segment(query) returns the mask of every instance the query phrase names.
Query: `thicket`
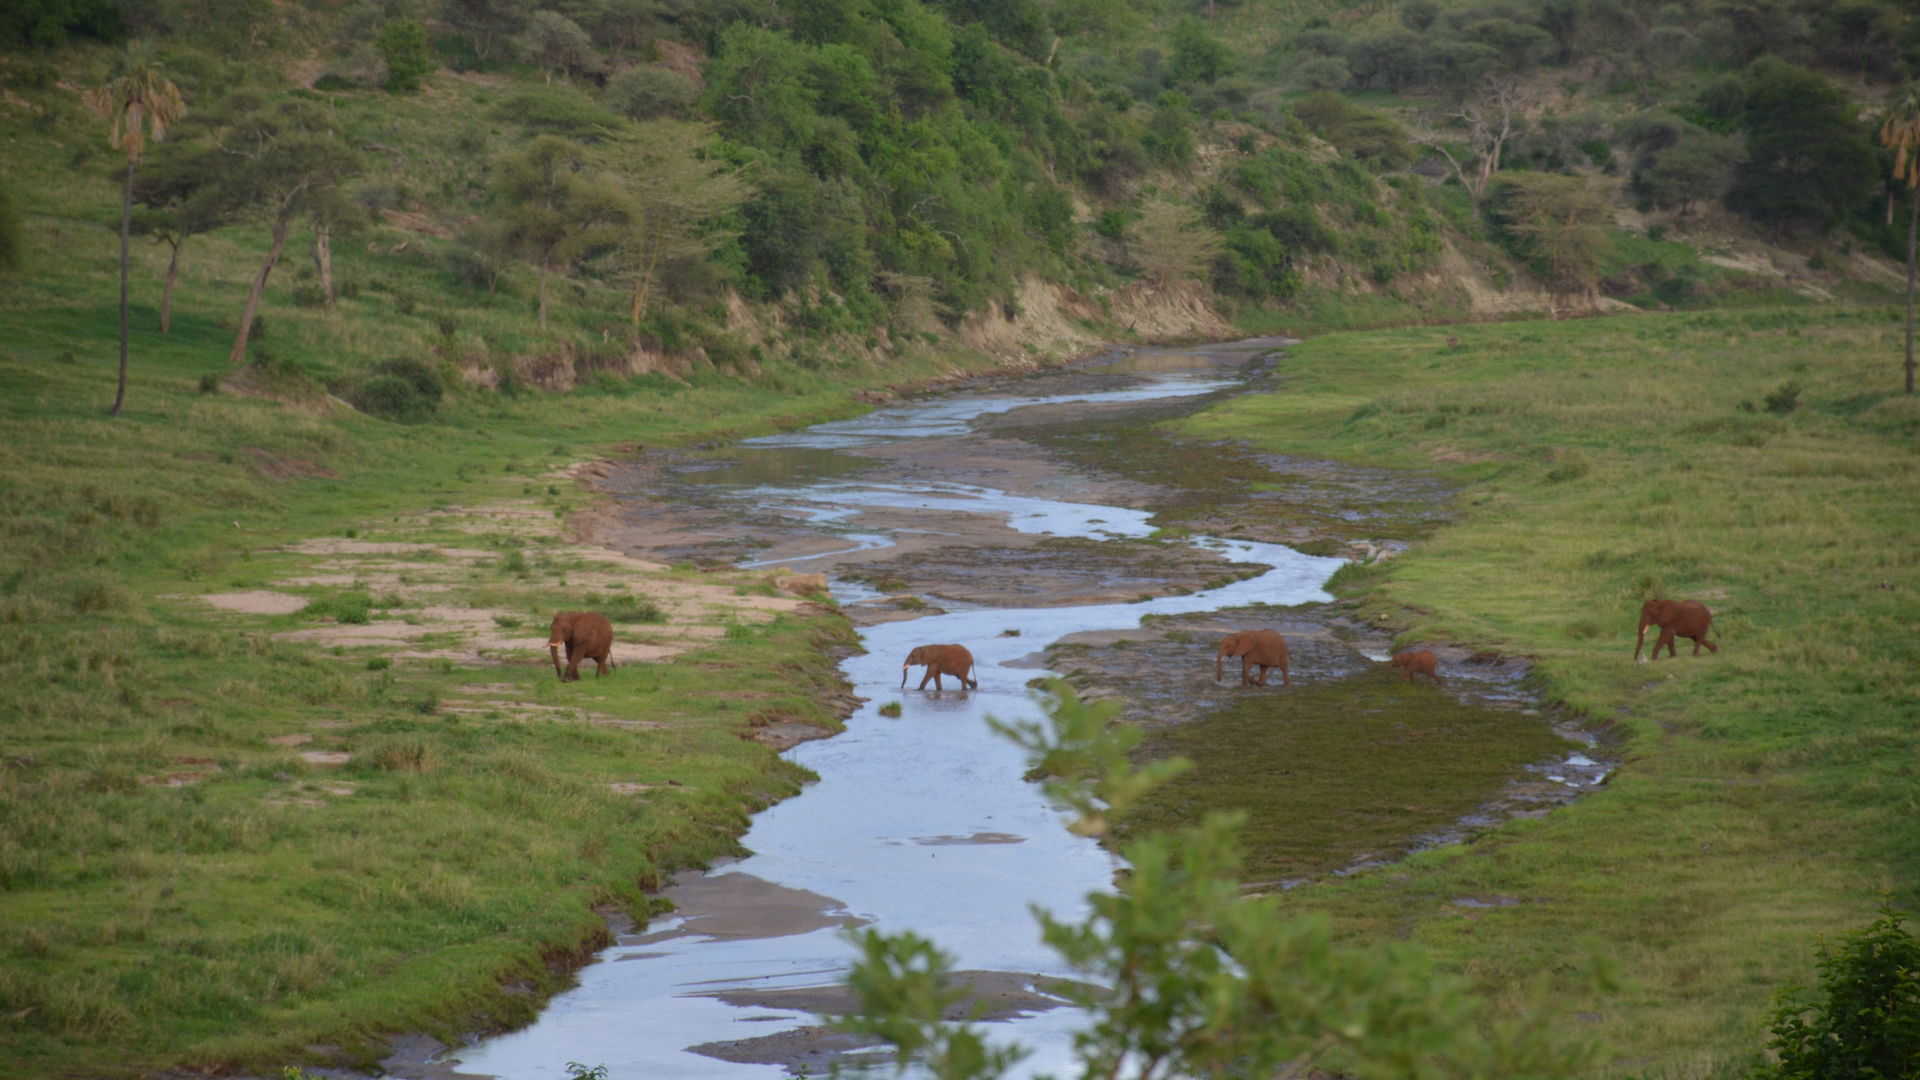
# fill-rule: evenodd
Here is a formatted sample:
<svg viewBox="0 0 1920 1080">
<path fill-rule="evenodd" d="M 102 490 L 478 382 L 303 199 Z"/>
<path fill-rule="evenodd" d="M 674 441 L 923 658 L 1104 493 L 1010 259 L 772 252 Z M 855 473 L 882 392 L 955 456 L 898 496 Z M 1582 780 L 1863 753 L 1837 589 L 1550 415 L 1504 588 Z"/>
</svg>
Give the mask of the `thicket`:
<svg viewBox="0 0 1920 1080">
<path fill-rule="evenodd" d="M 1311 281 L 1360 279 L 1388 291 L 1403 274 L 1430 268 L 1444 244 L 1504 244 L 1513 260 L 1479 258 L 1495 275 L 1536 272 L 1557 290 L 1700 302 L 1702 290 L 1672 290 L 1606 256 L 1607 236 L 1580 235 L 1573 260 L 1502 216 L 1513 191 L 1561 192 L 1560 209 L 1626 201 L 1679 218 L 1722 203 L 1788 243 L 1826 246 L 1838 229 L 1901 256 L 1903 235 L 1888 224 L 1887 161 L 1848 85 L 1883 86 L 1920 69 L 1920 21 L 1891 1 L 1743 0 L 1695 8 L 1636 0 L 1412 0 L 1338 21 L 1272 2 L 1173 9 L 1145 0 L 1113 4 L 1027 0 L 821 0 L 803 5 L 635 0 L 597 6 L 521 0 L 439 0 L 400 11 L 362 2 L 324 11 L 237 4 L 219 16 L 181 0 L 106 9 L 88 0 L 38 0 L 10 8 L 0 39 L 45 58 L 58 42 L 154 35 L 192 111 L 136 175 L 136 231 L 171 247 L 160 324 L 167 327 L 190 238 L 252 220 L 271 234 L 263 281 L 290 244 L 312 256 L 292 299 L 325 309 L 364 282 L 331 280 L 332 237 L 365 236 L 463 284 L 481 305 L 521 305 L 555 338 L 740 352 L 720 330 L 727 291 L 784 307 L 798 356 L 820 335 L 915 340 L 1014 292 L 1032 274 L 1098 288 L 1137 279 L 1207 281 L 1225 306 L 1286 304 Z M 425 84 L 472 103 L 437 129 L 392 97 Z M 274 73 L 287 55 L 318 56 L 323 70 L 313 92 L 289 87 Z M 37 60 L 9 65 L 6 80 L 46 99 L 59 94 Z M 1289 26 L 1265 55 L 1244 49 L 1244 26 L 1263 17 Z M 509 77 L 506 89 L 459 83 L 441 69 Z M 250 317 L 241 316 L 232 358 L 243 362 Z M 1583 184 L 1536 183 L 1527 173 L 1581 178 Z M 432 223 L 397 236 L 400 214 Z M 275 171 L 300 189 L 270 190 Z"/>
</svg>

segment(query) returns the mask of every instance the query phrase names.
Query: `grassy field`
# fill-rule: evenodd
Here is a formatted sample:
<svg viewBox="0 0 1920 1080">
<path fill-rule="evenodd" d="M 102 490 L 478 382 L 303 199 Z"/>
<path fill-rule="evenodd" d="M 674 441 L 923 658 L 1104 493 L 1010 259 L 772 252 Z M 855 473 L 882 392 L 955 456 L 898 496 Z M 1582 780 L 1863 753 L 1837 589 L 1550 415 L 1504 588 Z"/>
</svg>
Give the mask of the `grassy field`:
<svg viewBox="0 0 1920 1080">
<path fill-rule="evenodd" d="M 174 1064 L 268 1066 L 291 1059 L 380 1054 L 382 1033 L 413 1029 L 449 1035 L 528 1017 L 600 932 L 603 904 L 642 914 L 664 874 L 730 852 L 749 812 L 796 790 L 803 774 L 745 735 L 783 719 L 835 726 L 821 701 L 839 690 L 831 651 L 850 642 L 843 623 L 775 599 L 763 576 L 602 563 L 566 534 L 566 517 L 589 499 L 562 467 L 634 444 L 687 446 L 856 413 L 854 388 L 927 379 L 985 359 L 918 354 L 882 370 L 853 363 L 742 380 L 698 370 L 688 378 L 594 379 L 569 394 L 452 387 L 435 420 L 404 426 L 361 415 L 318 392 L 323 380 L 383 358 L 523 347 L 525 312 L 468 310 L 472 295 L 428 273 L 395 274 L 388 255 L 343 248 L 338 273 L 367 285 L 332 312 L 295 305 L 280 278 L 267 292 L 264 383 L 298 405 L 216 389 L 255 240 L 245 229 L 196 240 L 170 335 L 155 331 L 159 251 L 139 246 L 128 412 L 113 420 L 115 236 L 87 219 L 112 203 L 107 185 L 82 181 L 30 214 L 31 270 L 0 293 L 0 659 L 0 1077 L 131 1076 Z M 540 646 L 550 612 L 565 606 L 624 612 L 618 647 L 678 651 L 668 663 L 627 662 L 610 680 L 559 685 Z M 305 611 L 254 615 L 216 609 L 202 597 L 257 590 L 316 602 Z M 433 313 L 457 312 L 458 328 L 444 343 Z M 474 636 L 509 639 L 476 658 Z"/>
<path fill-rule="evenodd" d="M 1822 935 L 1862 925 L 1888 900 L 1910 908 L 1920 893 L 1920 834 L 1911 826 L 1920 791 L 1920 545 L 1920 401 L 1898 394 L 1898 311 L 1797 308 L 1333 334 L 1289 350 L 1277 393 L 1241 398 L 1181 423 L 1185 437 L 1242 439 L 1261 450 L 1436 472 L 1462 485 L 1457 521 L 1401 558 L 1336 577 L 1341 589 L 1407 640 L 1446 640 L 1535 657 L 1542 695 L 1614 737 L 1624 762 L 1608 788 L 1542 820 L 1516 822 L 1473 844 L 1424 854 L 1395 869 L 1288 894 L 1292 907 L 1332 912 L 1351 935 L 1416 940 L 1500 997 L 1538 971 L 1572 972 L 1591 951 L 1611 958 L 1620 988 L 1577 1006 L 1621 1076 L 1733 1075 L 1765 1044 L 1760 1020 L 1780 982 L 1813 980 L 1813 946 Z M 1636 665 L 1631 657 L 1638 604 L 1652 594 L 1700 599 L 1713 608 L 1719 653 Z M 1458 900 L 1497 898 L 1506 906 L 1462 906 Z"/>
</svg>

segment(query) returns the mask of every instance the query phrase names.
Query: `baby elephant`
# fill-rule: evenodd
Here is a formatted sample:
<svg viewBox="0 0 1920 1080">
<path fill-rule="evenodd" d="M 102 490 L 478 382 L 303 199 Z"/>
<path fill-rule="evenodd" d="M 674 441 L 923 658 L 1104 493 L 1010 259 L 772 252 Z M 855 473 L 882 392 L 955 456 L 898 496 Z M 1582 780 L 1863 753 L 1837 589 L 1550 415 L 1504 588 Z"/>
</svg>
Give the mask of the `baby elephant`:
<svg viewBox="0 0 1920 1080">
<path fill-rule="evenodd" d="M 562 682 L 579 680 L 578 668 L 583 660 L 590 659 L 597 663 L 597 676 L 603 676 L 614 668 L 611 656 L 612 628 L 608 619 L 600 614 L 588 612 L 562 612 L 556 614 L 551 625 L 548 645 L 556 672 Z M 567 662 L 563 671 L 559 651 L 564 644 Z"/>
<path fill-rule="evenodd" d="M 1671 659 L 1677 656 L 1674 641 L 1675 636 L 1694 640 L 1693 655 L 1698 656 L 1702 644 L 1711 652 L 1717 652 L 1717 645 L 1706 640 L 1712 618 L 1710 611 L 1700 602 L 1652 599 L 1645 602 L 1642 608 L 1634 658 L 1638 660 L 1648 625 L 1658 626 L 1661 630 L 1651 655 L 1651 659 L 1657 659 L 1664 645 Z"/>
<path fill-rule="evenodd" d="M 969 676 L 974 666 L 974 660 L 969 650 L 958 644 L 921 645 L 913 649 L 902 666 L 902 687 L 905 686 L 909 666 L 924 665 L 927 671 L 916 689 L 924 690 L 928 681 L 933 681 L 936 691 L 942 689 L 941 675 L 956 676 L 964 689 L 978 689 L 978 682 Z"/>
<path fill-rule="evenodd" d="M 1432 651 L 1421 650 L 1419 651 L 1405 651 L 1392 655 L 1390 662 L 1391 666 L 1405 671 L 1405 681 L 1413 683 L 1415 673 L 1427 675 L 1435 684 L 1443 682 L 1437 671 L 1438 657 Z"/>
<path fill-rule="evenodd" d="M 1240 658 L 1242 667 L 1242 685 L 1267 686 L 1270 669 L 1277 667 L 1282 672 L 1283 686 L 1290 686 L 1289 663 L 1289 649 L 1284 639 L 1277 631 L 1270 629 L 1235 631 L 1222 640 L 1216 658 L 1216 683 L 1222 678 L 1224 661 L 1229 656 Z M 1255 667 L 1259 668 L 1257 679 L 1253 673 Z"/>
</svg>

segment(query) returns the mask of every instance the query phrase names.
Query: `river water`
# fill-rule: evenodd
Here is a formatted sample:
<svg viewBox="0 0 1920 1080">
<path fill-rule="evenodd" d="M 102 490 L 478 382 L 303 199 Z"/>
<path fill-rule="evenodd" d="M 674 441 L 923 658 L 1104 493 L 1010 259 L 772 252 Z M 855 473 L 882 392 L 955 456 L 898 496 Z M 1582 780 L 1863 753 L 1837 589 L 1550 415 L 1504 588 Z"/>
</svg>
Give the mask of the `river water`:
<svg viewBox="0 0 1920 1080">
<path fill-rule="evenodd" d="M 531 1080 L 564 1077 L 566 1062 L 605 1066 L 613 1079 L 787 1076 L 783 1065 L 710 1056 L 720 1044 L 736 1059 L 817 1023 L 806 990 L 835 985 L 853 954 L 846 927 L 915 931 L 947 949 L 959 970 L 1010 973 L 1015 983 L 1071 974 L 1040 942 L 1034 907 L 1071 919 L 1086 912 L 1086 894 L 1110 887 L 1116 863 L 1097 843 L 1071 835 L 1025 773 L 1021 752 L 989 731 L 987 716 L 1012 721 L 1042 716 L 1027 681 L 1037 675 L 1036 652 L 1067 633 L 1137 627 L 1143 615 L 1185 614 L 1254 603 L 1293 605 L 1331 599 L 1320 587 L 1343 560 L 1308 556 L 1278 544 L 1198 538 L 1190 542 L 1269 570 L 1219 588 L 1137 602 L 1018 608 L 946 604 L 944 613 L 870 626 L 861 632 L 865 652 L 843 662 L 844 673 L 865 701 L 839 736 L 798 745 L 787 753 L 820 777 L 802 793 L 759 814 L 742 840 L 750 855 L 669 889 L 680 910 L 605 950 L 533 1025 L 454 1052 L 446 1063 L 459 1074 Z M 1150 350 L 1077 372 L 1070 390 L 1024 393 L 1019 387 L 961 391 L 746 444 L 724 456 L 738 463 L 769 452 L 812 468 L 714 470 L 705 476 L 717 499 L 806 521 L 818 534 L 811 555 L 879 549 L 959 515 L 977 515 L 1019 533 L 1097 539 L 1148 535 L 1150 511 L 1005 490 L 965 471 L 865 480 L 858 460 L 834 460 L 864 449 L 963 434 L 997 418 L 1079 402 L 1104 410 L 1235 390 L 1241 369 L 1282 343 L 1257 341 L 1203 350 Z M 964 643 L 977 659 L 978 690 L 916 691 L 920 668 L 902 691 L 900 661 L 917 643 Z M 1061 1007 L 1025 1012 L 995 1027 L 1001 1036 L 1036 1049 L 1027 1069 L 1063 1071 L 1077 1014 Z M 772 550 L 742 561 L 812 570 L 808 560 Z M 837 579 L 833 591 L 842 604 L 875 599 L 869 587 Z M 890 701 L 903 705 L 897 719 L 879 713 Z"/>
</svg>

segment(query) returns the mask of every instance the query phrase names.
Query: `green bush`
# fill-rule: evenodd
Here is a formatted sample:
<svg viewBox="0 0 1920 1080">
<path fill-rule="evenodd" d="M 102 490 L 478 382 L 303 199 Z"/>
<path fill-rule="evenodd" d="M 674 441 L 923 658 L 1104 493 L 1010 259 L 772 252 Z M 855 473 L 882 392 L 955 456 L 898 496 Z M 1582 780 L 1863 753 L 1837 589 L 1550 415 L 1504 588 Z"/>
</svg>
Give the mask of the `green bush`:
<svg viewBox="0 0 1920 1080">
<path fill-rule="evenodd" d="M 637 119 L 684 116 L 698 101 L 701 91 L 693 81 L 678 73 L 657 67 L 643 66 L 622 73 L 610 81 L 602 103 L 625 116 Z"/>
<path fill-rule="evenodd" d="M 374 41 L 387 65 L 386 89 L 398 92 L 411 92 L 420 89 L 421 79 L 432 71 L 434 66 L 426 28 L 415 19 L 396 19 L 383 27 Z"/>
<path fill-rule="evenodd" d="M 531 129 L 577 139 L 592 140 L 603 138 L 610 132 L 627 126 L 624 117 L 597 104 L 578 91 L 557 86 L 529 88 L 514 95 L 492 110 L 497 119 L 519 123 Z"/>
<path fill-rule="evenodd" d="M 620 623 L 657 623 L 666 621 L 666 613 L 650 600 L 635 598 L 609 607 L 606 613 L 610 621 Z"/>
<path fill-rule="evenodd" d="M 302 610 L 301 614 L 314 617 L 330 617 L 341 623 L 363 625 L 371 621 L 372 598 L 367 594 L 360 592 L 341 592 L 312 602 Z"/>
<path fill-rule="evenodd" d="M 1778 1061 L 1757 1071 L 1757 1076 L 1774 1080 L 1887 1080 L 1920 1076 L 1920 944 L 1902 927 L 1902 915 L 1889 910 L 1865 929 L 1844 936 L 1836 949 L 1822 949 L 1818 967 L 1821 973 L 1819 992 L 1808 998 L 1796 987 L 1783 991 L 1780 1005 L 1772 1014 L 1770 1047 Z"/>
<path fill-rule="evenodd" d="M 1803 389 L 1798 382 L 1788 381 L 1781 384 L 1765 396 L 1764 403 L 1766 410 L 1772 413 L 1783 415 L 1793 412 L 1799 406 L 1799 397 Z"/>
<path fill-rule="evenodd" d="M 357 408 L 371 415 L 401 423 L 420 423 L 430 418 L 437 410 L 444 395 L 444 387 L 437 373 L 422 361 L 406 358 L 395 358 L 381 363 L 374 368 L 371 376 L 348 393 L 348 400 Z"/>
</svg>

